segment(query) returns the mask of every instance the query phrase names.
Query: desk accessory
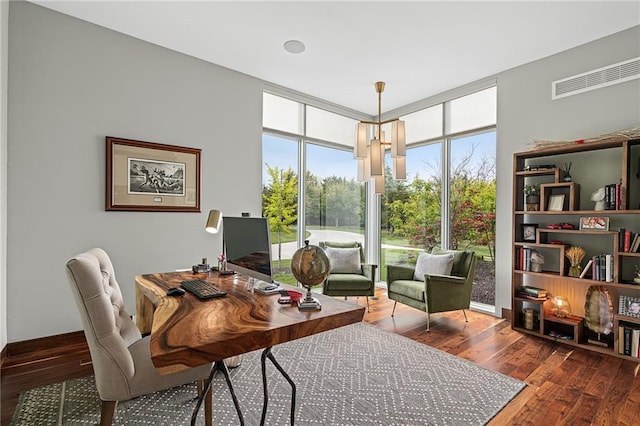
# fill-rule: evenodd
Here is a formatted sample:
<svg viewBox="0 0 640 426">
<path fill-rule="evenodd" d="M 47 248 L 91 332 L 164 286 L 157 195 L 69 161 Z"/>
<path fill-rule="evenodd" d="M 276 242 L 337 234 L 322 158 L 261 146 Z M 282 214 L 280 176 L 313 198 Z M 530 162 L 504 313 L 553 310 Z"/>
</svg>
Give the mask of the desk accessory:
<svg viewBox="0 0 640 426">
<path fill-rule="evenodd" d="M 308 240 L 305 240 L 305 246 L 297 250 L 292 257 L 291 266 L 292 273 L 295 277 L 307 290 L 306 297 L 298 301 L 298 306 L 299 310 L 320 310 L 321 306 L 320 302 L 312 296 L 311 287 L 321 284 L 325 280 L 329 273 L 330 269 L 330 262 L 324 250 L 318 246 L 310 245 Z"/>
</svg>

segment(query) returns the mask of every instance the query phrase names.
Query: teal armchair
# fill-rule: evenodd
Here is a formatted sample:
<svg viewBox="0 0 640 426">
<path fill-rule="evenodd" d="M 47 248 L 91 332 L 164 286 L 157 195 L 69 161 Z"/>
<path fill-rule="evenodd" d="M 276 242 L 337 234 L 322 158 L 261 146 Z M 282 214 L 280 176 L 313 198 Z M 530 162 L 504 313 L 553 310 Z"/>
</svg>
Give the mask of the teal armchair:
<svg viewBox="0 0 640 426">
<path fill-rule="evenodd" d="M 367 309 L 369 312 L 369 303 L 368 296 L 375 296 L 375 273 L 377 265 L 364 263 L 364 253 L 362 244 L 356 241 L 350 242 L 340 242 L 320 241 L 319 246 L 325 250 L 332 266 L 330 274 L 323 283 L 323 294 L 331 296 L 344 296 L 345 300 L 349 296 L 366 296 Z M 334 271 L 337 266 L 339 272 Z"/>
<path fill-rule="evenodd" d="M 403 265 L 387 265 L 388 297 L 395 301 L 392 314 L 394 316 L 396 306 L 398 302 L 423 311 L 427 313 L 427 332 L 430 326 L 429 315 L 434 313 L 458 310 L 462 310 L 466 321 L 468 321 L 464 310 L 469 308 L 476 263 L 475 251 L 464 251 L 442 250 L 434 247 L 431 254 L 439 254 L 454 253 L 454 258 L 450 275 L 425 274 L 422 281 L 414 280 L 415 267 Z"/>
</svg>

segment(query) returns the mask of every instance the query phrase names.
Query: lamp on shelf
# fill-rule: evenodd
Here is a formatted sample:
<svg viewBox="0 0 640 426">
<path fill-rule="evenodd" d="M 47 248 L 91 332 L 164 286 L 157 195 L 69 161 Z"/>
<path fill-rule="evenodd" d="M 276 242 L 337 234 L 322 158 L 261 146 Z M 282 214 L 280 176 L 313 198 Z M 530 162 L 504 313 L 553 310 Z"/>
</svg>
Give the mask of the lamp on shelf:
<svg viewBox="0 0 640 426">
<path fill-rule="evenodd" d="M 567 317 L 570 313 L 571 308 L 568 299 L 564 296 L 560 296 L 556 295 L 551 300 L 551 313 L 556 316 L 562 318 Z"/>
<path fill-rule="evenodd" d="M 384 193 L 385 180 L 384 159 L 386 147 L 390 146 L 390 153 L 393 160 L 393 179 L 406 180 L 406 156 L 405 123 L 398 119 L 381 120 L 381 96 L 385 86 L 384 82 L 375 82 L 375 89 L 378 94 L 378 121 L 361 121 L 357 126 L 354 150 L 354 156 L 358 161 L 358 181 L 363 182 L 368 181 L 373 178 L 374 182 L 375 193 L 380 194 Z M 391 141 L 385 141 L 385 135 L 382 129 L 382 125 L 391 123 Z M 369 139 L 369 131 L 373 125 L 373 138 Z"/>
</svg>

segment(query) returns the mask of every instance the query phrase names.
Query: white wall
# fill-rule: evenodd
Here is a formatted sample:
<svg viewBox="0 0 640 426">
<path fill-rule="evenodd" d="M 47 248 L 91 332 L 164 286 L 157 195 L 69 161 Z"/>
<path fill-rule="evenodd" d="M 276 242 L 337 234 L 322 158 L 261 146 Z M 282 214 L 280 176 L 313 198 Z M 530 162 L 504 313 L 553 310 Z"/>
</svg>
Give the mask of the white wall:
<svg viewBox="0 0 640 426">
<path fill-rule="evenodd" d="M 65 262 L 74 255 L 95 246 L 103 247 L 111 256 L 130 312 L 135 312 L 134 275 L 191 266 L 205 257 L 212 259 L 222 250 L 220 236 L 206 233 L 204 227 L 208 210 L 217 207 L 226 214 L 239 216 L 244 210 L 259 216 L 261 203 L 261 185 L 262 81 L 24 2 L 10 2 L 9 59 L 8 185 L 7 324 L 8 343 L 79 330 L 81 325 L 65 273 Z M 105 212 L 105 139 L 106 135 L 198 148 L 202 148 L 202 213 Z"/>
<path fill-rule="evenodd" d="M 502 307 L 510 307 L 512 215 L 513 153 L 531 148 L 529 143 L 535 140 L 571 140 L 587 138 L 619 130 L 640 126 L 640 79 L 553 101 L 551 99 L 551 82 L 560 79 L 635 57 L 640 56 L 640 26 L 612 35 L 544 59 L 498 74 L 497 191 L 497 215 L 496 256 L 496 310 L 499 314 Z"/>
<path fill-rule="evenodd" d="M 8 63 L 8 23 L 9 3 L 5 0 L 0 0 L 0 351 L 6 346 L 7 340 L 7 330 L 6 323 L 7 313 L 6 259 L 7 203 L 7 169 L 6 165 L 7 161 L 7 85 Z"/>
</svg>

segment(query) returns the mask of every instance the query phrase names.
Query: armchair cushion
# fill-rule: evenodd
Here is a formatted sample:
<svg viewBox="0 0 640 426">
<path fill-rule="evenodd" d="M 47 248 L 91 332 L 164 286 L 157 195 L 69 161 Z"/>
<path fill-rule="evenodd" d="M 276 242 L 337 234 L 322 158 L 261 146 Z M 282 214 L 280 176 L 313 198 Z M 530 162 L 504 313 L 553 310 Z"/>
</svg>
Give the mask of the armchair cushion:
<svg viewBox="0 0 640 426">
<path fill-rule="evenodd" d="M 360 248 L 342 248 L 326 247 L 325 251 L 330 262 L 330 272 L 340 274 L 361 274 L 360 253 Z"/>
<path fill-rule="evenodd" d="M 421 253 L 418 258 L 415 269 L 414 276 L 414 280 L 423 281 L 425 274 L 447 275 L 451 275 L 452 268 L 454 261 L 454 253 L 437 254 Z"/>
</svg>

